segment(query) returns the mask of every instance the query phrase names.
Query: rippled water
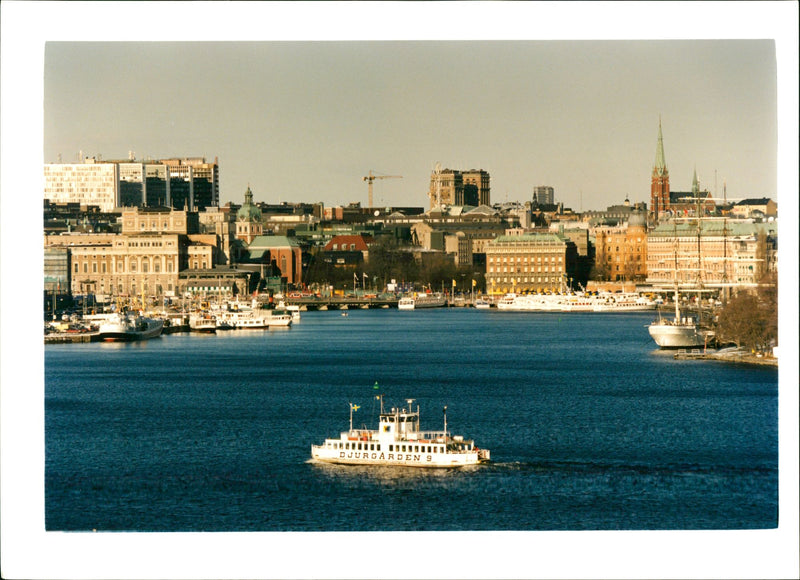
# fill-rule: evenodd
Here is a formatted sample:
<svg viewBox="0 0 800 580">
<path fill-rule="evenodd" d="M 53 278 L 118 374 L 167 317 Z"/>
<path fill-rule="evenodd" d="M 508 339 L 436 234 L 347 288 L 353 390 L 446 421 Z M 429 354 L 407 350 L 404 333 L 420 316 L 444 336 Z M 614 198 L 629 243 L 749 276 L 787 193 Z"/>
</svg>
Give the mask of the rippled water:
<svg viewBox="0 0 800 580">
<path fill-rule="evenodd" d="M 678 361 L 655 349 L 645 327 L 651 314 L 559 314 L 437 309 L 408 312 L 393 310 L 307 313 L 291 330 L 221 332 L 216 335 L 177 334 L 139 343 L 46 346 L 46 450 L 45 505 L 47 530 L 234 531 L 734 529 L 774 528 L 778 521 L 777 371 L 696 361 Z M 353 423 L 375 427 L 377 413 L 373 384 L 378 381 L 389 405 L 414 397 L 421 407 L 423 429 L 441 429 L 442 405 L 448 405 L 448 428 L 491 450 L 493 463 L 463 470 L 382 469 L 319 464 L 310 461 L 310 446 L 348 428 L 348 402 L 361 405 Z"/>
</svg>

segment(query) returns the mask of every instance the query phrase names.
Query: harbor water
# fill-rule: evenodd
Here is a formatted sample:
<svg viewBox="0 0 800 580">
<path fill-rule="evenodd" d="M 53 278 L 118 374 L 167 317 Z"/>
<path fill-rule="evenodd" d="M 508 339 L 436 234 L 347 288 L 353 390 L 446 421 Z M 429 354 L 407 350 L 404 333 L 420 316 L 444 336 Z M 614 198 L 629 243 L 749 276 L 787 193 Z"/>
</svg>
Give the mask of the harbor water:
<svg viewBox="0 0 800 580">
<path fill-rule="evenodd" d="M 51 531 L 524 531 L 547 530 L 767 530 L 778 526 L 778 372 L 773 368 L 727 365 L 710 361 L 679 361 L 655 347 L 645 328 L 653 313 L 523 313 L 441 308 L 426 310 L 351 310 L 346 318 L 338 312 L 306 312 L 291 329 L 218 332 L 214 335 L 183 333 L 140 342 L 48 345 L 45 349 L 45 527 Z M 354 427 L 377 425 L 378 393 L 383 393 L 387 406 L 402 406 L 410 398 L 420 405 L 422 430 L 441 430 L 445 404 L 449 432 L 470 438 L 491 451 L 492 463 L 458 470 L 338 466 L 311 462 L 309 447 L 348 429 L 350 403 L 361 406 L 353 417 Z"/>
</svg>

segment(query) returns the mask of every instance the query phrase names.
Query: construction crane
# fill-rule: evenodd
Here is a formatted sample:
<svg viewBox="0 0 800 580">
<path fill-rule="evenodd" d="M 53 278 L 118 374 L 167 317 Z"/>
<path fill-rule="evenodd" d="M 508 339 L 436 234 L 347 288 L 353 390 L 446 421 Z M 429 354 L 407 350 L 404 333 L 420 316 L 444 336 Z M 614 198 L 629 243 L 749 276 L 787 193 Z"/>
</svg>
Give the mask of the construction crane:
<svg viewBox="0 0 800 580">
<path fill-rule="evenodd" d="M 402 178 L 402 176 L 394 175 L 374 175 L 371 169 L 368 175 L 361 179 L 368 182 L 368 207 L 371 209 L 373 206 L 373 183 L 375 179 Z"/>
</svg>

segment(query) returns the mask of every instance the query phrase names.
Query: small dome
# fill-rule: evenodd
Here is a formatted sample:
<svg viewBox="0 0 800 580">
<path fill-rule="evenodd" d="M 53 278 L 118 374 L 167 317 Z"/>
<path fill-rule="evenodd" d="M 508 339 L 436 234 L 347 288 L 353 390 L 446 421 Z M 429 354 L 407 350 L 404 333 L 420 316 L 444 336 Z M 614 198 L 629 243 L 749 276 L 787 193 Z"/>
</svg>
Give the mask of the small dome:
<svg viewBox="0 0 800 580">
<path fill-rule="evenodd" d="M 249 185 L 245 193 L 245 201 L 241 208 L 237 211 L 237 221 L 260 221 L 262 216 L 260 209 L 252 203 L 252 192 Z"/>
</svg>

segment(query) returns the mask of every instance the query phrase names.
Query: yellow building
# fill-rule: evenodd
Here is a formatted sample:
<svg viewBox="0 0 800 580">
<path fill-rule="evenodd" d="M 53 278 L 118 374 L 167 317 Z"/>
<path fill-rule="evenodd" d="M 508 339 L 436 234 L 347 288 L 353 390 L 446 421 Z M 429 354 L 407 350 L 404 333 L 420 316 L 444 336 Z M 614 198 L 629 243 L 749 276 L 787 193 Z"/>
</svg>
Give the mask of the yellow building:
<svg viewBox="0 0 800 580">
<path fill-rule="evenodd" d="M 557 291 L 569 286 L 573 281 L 577 260 L 577 251 L 574 242 L 556 234 L 538 234 L 503 235 L 486 244 L 486 274 L 487 290 L 493 294 Z"/>
</svg>

